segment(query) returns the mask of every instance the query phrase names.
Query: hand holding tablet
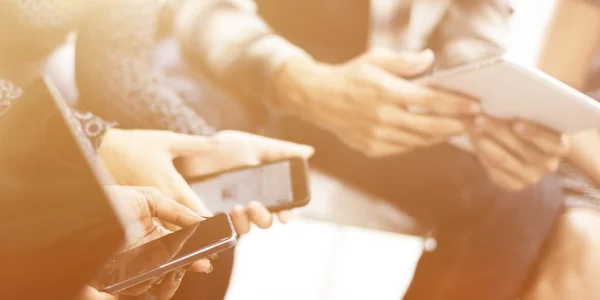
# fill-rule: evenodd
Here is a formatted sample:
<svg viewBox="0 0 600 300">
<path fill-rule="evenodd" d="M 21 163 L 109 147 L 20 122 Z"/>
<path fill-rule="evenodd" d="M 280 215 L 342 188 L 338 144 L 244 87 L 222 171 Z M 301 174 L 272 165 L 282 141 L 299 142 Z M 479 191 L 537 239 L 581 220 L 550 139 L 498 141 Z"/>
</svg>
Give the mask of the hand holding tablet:
<svg viewBox="0 0 600 300">
<path fill-rule="evenodd" d="M 479 62 L 443 71 L 419 78 L 414 81 L 424 84 L 437 86 L 446 89 L 460 92 L 480 99 L 484 113 L 495 118 L 507 120 L 519 120 L 530 121 L 545 126 L 558 132 L 569 134 L 591 129 L 600 128 L 600 103 L 562 82 L 536 69 L 520 65 L 504 57 L 496 57 Z M 462 148 L 469 148 L 468 141 L 462 137 L 452 139 L 452 143 Z M 411 110 L 417 112 L 417 108 Z"/>
</svg>

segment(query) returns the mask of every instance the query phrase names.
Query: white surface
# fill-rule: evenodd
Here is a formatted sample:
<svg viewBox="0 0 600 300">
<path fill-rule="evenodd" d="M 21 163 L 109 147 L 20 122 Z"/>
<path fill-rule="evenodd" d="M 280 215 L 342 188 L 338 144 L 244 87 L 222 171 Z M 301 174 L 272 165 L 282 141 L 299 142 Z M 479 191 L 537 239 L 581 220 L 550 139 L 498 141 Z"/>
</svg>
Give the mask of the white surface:
<svg viewBox="0 0 600 300">
<path fill-rule="evenodd" d="M 318 171 L 312 169 L 310 179 L 311 187 L 313 192 L 310 203 L 305 207 L 299 210 L 300 216 L 307 218 L 316 220 L 329 221 L 341 225 L 353 226 L 389 232 L 409 234 L 425 234 L 419 232 L 417 227 L 412 219 L 386 202 L 356 188 L 348 185 L 343 182 Z"/>
<path fill-rule="evenodd" d="M 355 300 L 373 299 L 382 300 L 399 300 L 406 291 L 422 248 L 422 243 L 420 238 L 378 232 L 370 230 L 334 225 L 330 223 L 306 220 L 297 220 L 285 226 L 277 226 L 267 231 L 254 230 L 239 243 L 236 254 L 236 263 L 227 300 L 257 299 L 266 300 Z"/>
</svg>

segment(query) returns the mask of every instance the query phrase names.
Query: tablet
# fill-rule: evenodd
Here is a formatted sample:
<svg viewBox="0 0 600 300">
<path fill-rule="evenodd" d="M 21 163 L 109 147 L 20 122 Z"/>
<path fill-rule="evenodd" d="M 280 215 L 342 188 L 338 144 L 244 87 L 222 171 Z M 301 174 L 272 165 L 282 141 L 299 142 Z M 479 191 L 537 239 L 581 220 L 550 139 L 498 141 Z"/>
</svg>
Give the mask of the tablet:
<svg viewBox="0 0 600 300">
<path fill-rule="evenodd" d="M 534 68 L 522 65 L 510 60 L 506 55 L 488 59 L 441 71 L 415 79 L 418 83 L 435 85 L 443 88 L 468 94 L 481 100 L 483 111 L 487 114 L 496 118 L 513 120 L 517 119 L 533 121 L 557 131 L 569 134 L 591 129 L 600 129 L 600 103 L 588 96 L 560 81 Z M 462 147 L 467 146 L 463 139 L 457 139 L 452 141 Z"/>
</svg>

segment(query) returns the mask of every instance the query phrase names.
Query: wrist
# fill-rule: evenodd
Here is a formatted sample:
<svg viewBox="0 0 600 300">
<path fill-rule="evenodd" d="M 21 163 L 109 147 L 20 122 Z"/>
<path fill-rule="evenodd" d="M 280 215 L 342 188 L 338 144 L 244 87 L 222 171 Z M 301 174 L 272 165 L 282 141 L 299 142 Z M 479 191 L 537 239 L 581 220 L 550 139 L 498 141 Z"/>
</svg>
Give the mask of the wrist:
<svg viewBox="0 0 600 300">
<path fill-rule="evenodd" d="M 580 170 L 594 182 L 595 184 L 600 185 L 600 156 L 597 151 L 600 151 L 600 134 L 595 130 L 590 130 L 571 136 L 571 148 L 566 158 L 574 166 Z"/>
<path fill-rule="evenodd" d="M 282 111 L 292 114 L 302 114 L 303 109 L 321 99 L 315 96 L 319 88 L 320 81 L 326 73 L 330 70 L 330 66 L 305 57 L 295 57 L 285 61 L 273 75 L 269 88 L 269 97 L 273 103 L 280 107 Z"/>
</svg>

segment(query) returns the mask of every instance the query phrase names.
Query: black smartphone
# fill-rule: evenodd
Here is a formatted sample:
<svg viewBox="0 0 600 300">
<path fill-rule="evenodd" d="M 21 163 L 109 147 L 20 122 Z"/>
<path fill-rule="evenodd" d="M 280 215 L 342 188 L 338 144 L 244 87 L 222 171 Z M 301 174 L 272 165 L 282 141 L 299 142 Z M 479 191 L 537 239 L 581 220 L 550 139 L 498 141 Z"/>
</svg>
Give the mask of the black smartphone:
<svg viewBox="0 0 600 300">
<path fill-rule="evenodd" d="M 191 187 L 203 201 L 206 207 L 211 211 L 229 213 L 235 205 L 247 206 L 251 201 L 258 201 L 265 205 L 270 211 L 274 212 L 303 206 L 309 203 L 310 197 L 308 173 L 308 168 L 306 160 L 299 158 L 272 162 L 253 167 L 232 170 L 208 177 L 188 178 L 187 180 Z"/>
<path fill-rule="evenodd" d="M 151 279 L 162 276 L 170 272 L 188 265 L 198 260 L 231 248 L 237 243 L 237 235 L 229 216 L 225 214 L 219 214 L 191 226 L 179 230 L 160 238 L 120 253 L 115 256 L 101 269 L 93 283 L 96 288 L 107 293 L 116 293 Z"/>
</svg>

